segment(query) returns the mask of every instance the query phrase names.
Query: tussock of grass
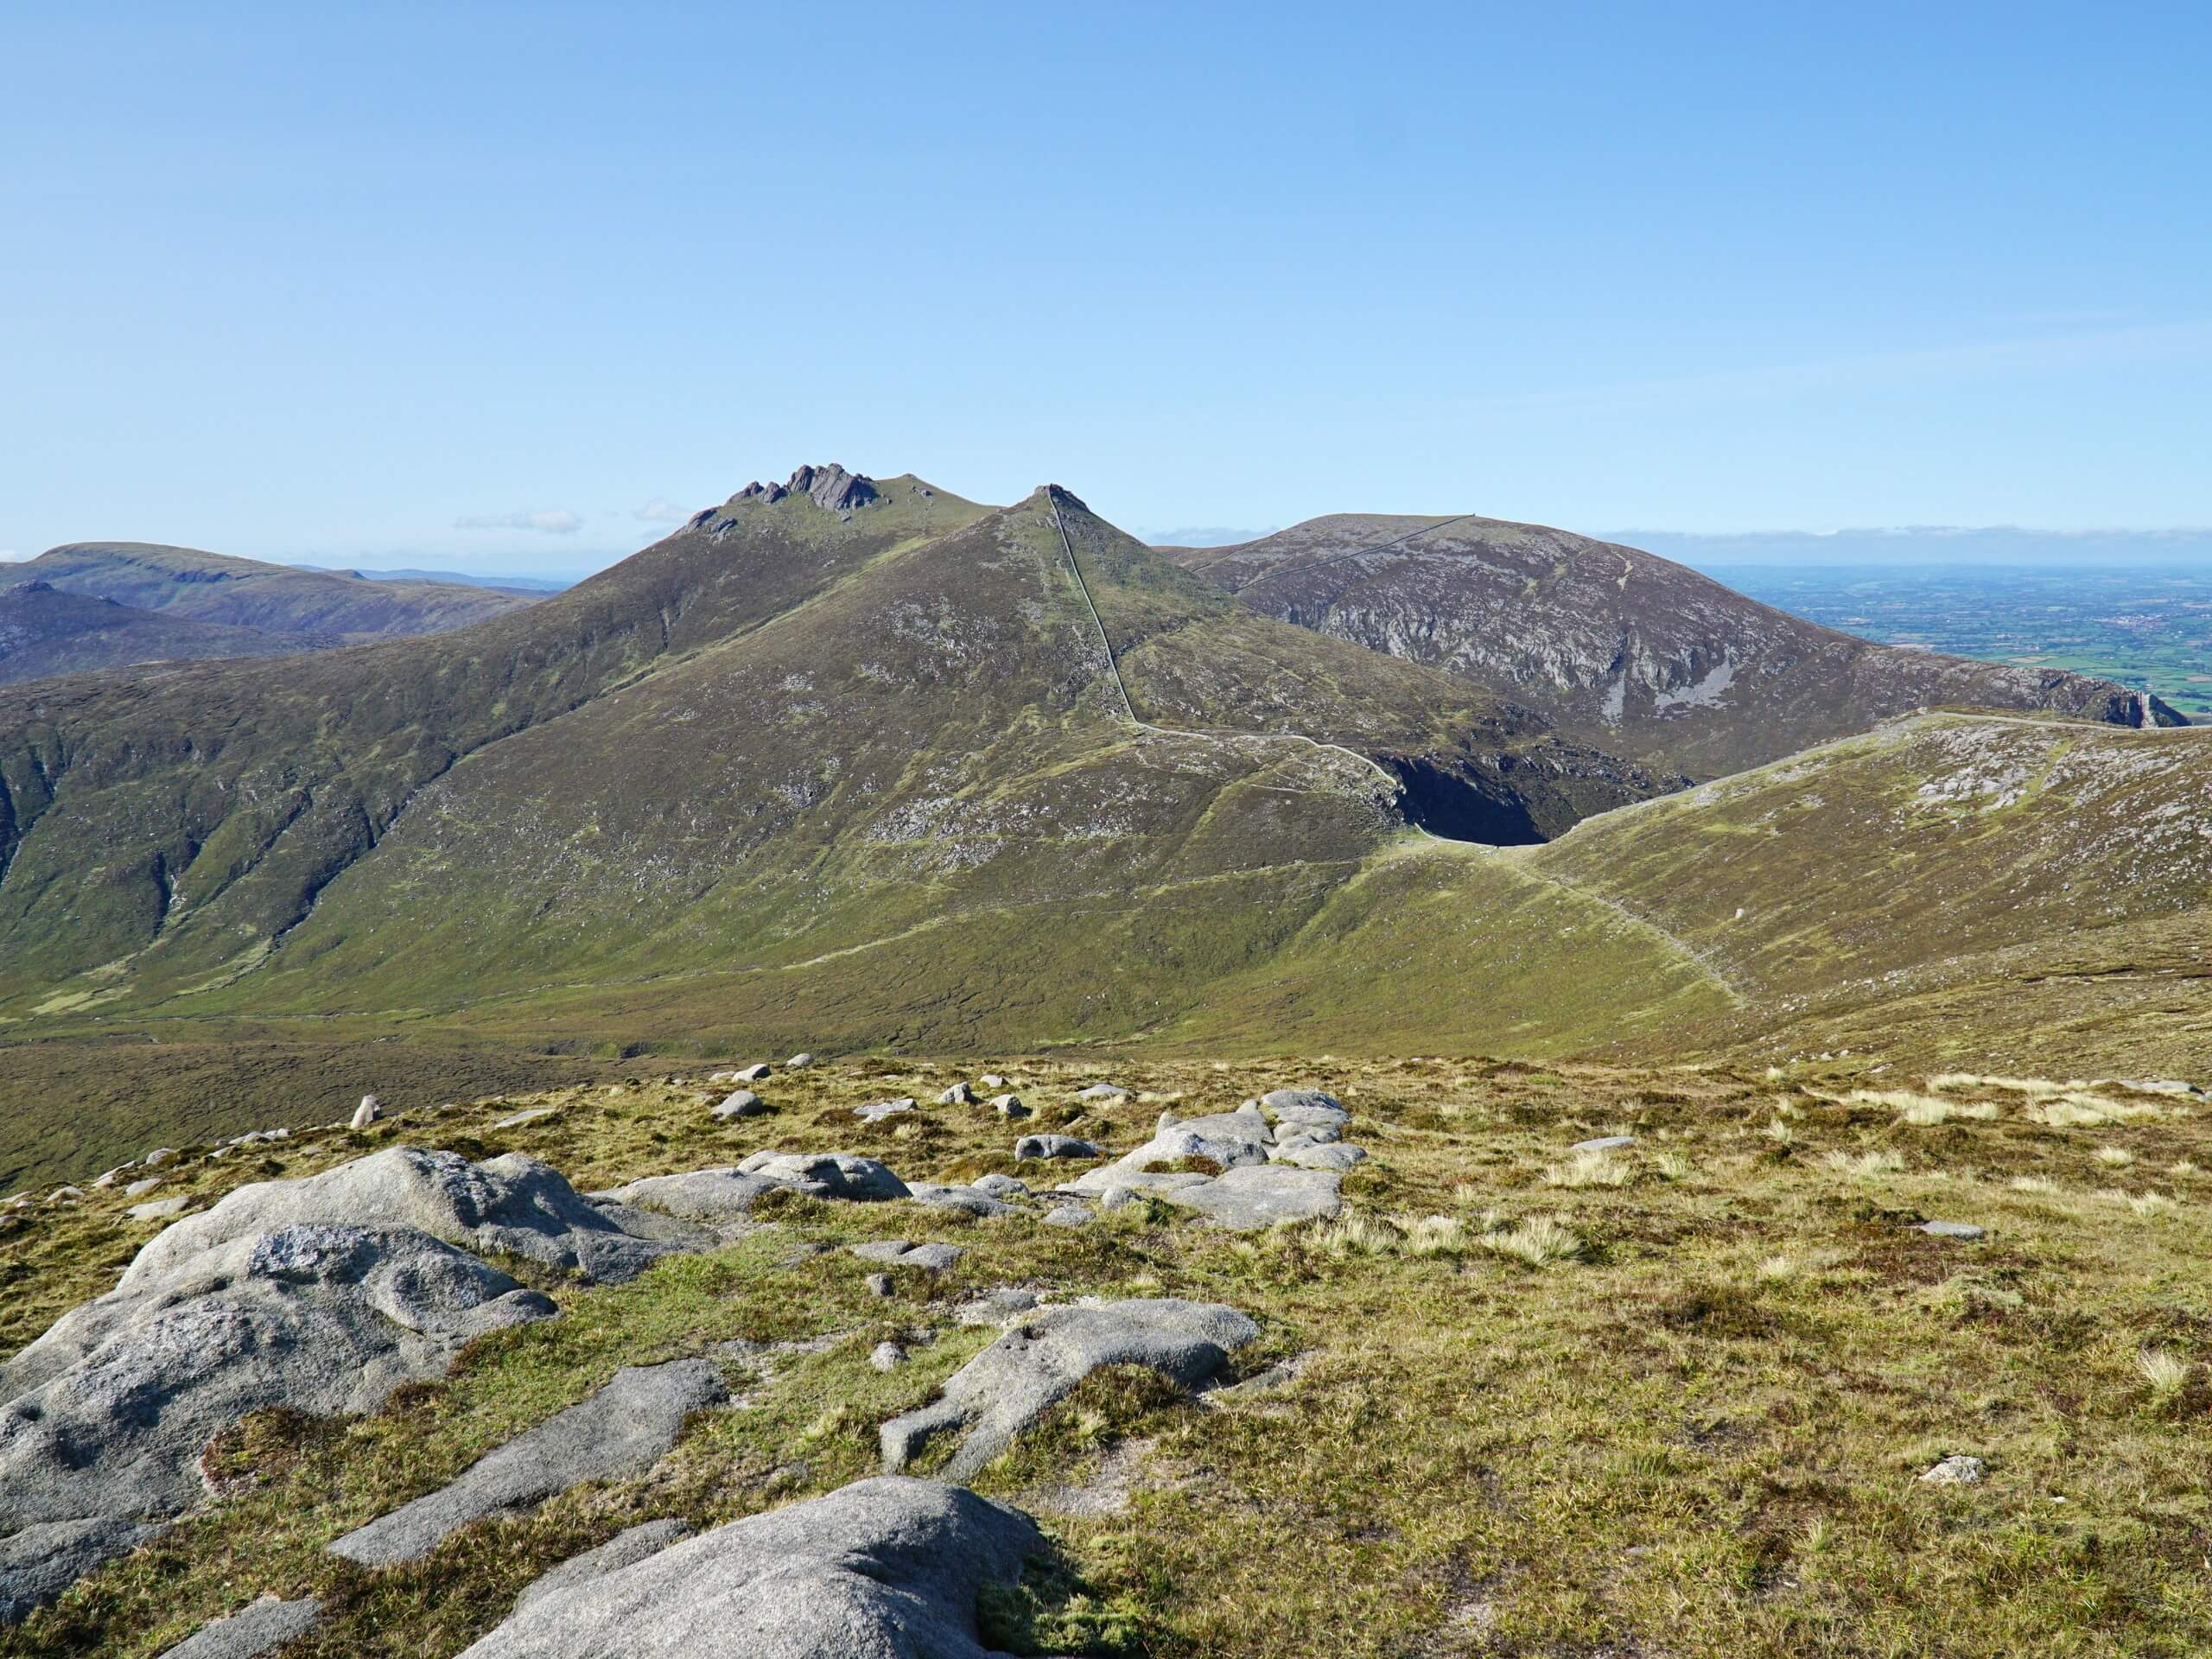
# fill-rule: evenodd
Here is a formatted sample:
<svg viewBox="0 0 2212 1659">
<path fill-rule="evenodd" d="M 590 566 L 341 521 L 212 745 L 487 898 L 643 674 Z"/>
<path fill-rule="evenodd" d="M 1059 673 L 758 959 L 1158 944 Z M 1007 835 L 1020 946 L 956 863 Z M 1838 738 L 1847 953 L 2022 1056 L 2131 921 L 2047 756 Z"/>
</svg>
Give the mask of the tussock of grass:
<svg viewBox="0 0 2212 1659">
<path fill-rule="evenodd" d="M 1503 1230 L 1479 1234 L 1473 1242 L 1478 1249 L 1541 1268 L 1571 1262 L 1581 1256 L 1586 1249 L 1585 1241 L 1557 1217 L 1536 1217 Z"/>
<path fill-rule="evenodd" d="M 2152 1100 L 2116 1100 L 2077 1090 L 2046 1099 L 2027 1109 L 2030 1120 L 2051 1128 L 2093 1128 L 2163 1116 L 2166 1109 Z"/>
<path fill-rule="evenodd" d="M 1905 1089 L 1871 1090 L 1862 1088 L 1851 1090 L 1843 1099 L 1851 1105 L 1876 1106 L 1902 1111 L 1934 1105 L 1948 1107 L 1949 1103 L 1934 1100 L 1931 1096 Z"/>
<path fill-rule="evenodd" d="M 1402 1236 L 1399 1230 L 1386 1219 L 1361 1211 L 1348 1211 L 1335 1219 L 1320 1224 L 1315 1236 L 1322 1250 L 1334 1257 L 1388 1255 L 1396 1248 Z"/>
<path fill-rule="evenodd" d="M 1466 1248 L 1467 1237 L 1465 1224 L 1457 1217 L 1440 1216 L 1425 1216 L 1414 1220 L 1406 1227 L 1404 1247 L 1408 1253 L 1418 1257 L 1459 1255 Z"/>
<path fill-rule="evenodd" d="M 1827 1154 L 1821 1161 L 1824 1167 L 1853 1179 L 1873 1179 L 1903 1173 L 1906 1163 L 1901 1154 L 1893 1151 L 1879 1150 L 1856 1154 L 1836 1151 Z"/>
<path fill-rule="evenodd" d="M 1928 1088 L 1939 1091 L 1980 1089 L 1996 1089 L 2037 1097 L 2063 1093 L 2069 1086 L 2044 1079 L 1955 1072 L 1938 1075 L 1929 1078 Z"/>
<path fill-rule="evenodd" d="M 2192 1369 L 2187 1361 L 2170 1351 L 2145 1347 L 2135 1355 L 2135 1367 L 2150 1388 L 2154 1402 L 2164 1402 L 2179 1395 L 2188 1385 Z"/>
<path fill-rule="evenodd" d="M 2000 1109 L 1993 1103 L 1961 1103 L 1908 1090 L 1871 1090 L 1856 1089 L 1845 1097 L 1848 1104 L 1885 1107 L 1897 1111 L 1904 1122 L 1921 1127 L 1938 1125 L 1955 1119 L 1992 1121 L 2000 1116 Z"/>
<path fill-rule="evenodd" d="M 1567 1188 L 1621 1187 L 1634 1179 L 1635 1166 L 1609 1152 L 1586 1152 L 1576 1154 L 1565 1164 L 1547 1166 L 1542 1179 L 1547 1185 Z"/>
</svg>

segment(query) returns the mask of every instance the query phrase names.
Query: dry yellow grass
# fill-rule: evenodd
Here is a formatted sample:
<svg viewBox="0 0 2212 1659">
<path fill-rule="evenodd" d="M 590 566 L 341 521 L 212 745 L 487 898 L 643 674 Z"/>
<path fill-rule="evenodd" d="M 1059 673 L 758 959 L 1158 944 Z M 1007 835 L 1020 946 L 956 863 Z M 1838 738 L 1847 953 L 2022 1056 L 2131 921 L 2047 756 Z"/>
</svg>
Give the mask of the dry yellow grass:
<svg viewBox="0 0 2212 1659">
<path fill-rule="evenodd" d="M 904 1205 L 791 1205 L 755 1236 L 608 1290 L 550 1285 L 564 1317 L 482 1342 L 450 1380 L 376 1416 L 329 1426 L 264 1424 L 242 1447 L 261 1478 L 0 1639 L 0 1654 L 147 1659 L 260 1592 L 325 1594 L 334 1611 L 302 1659 L 444 1659 L 475 1639 L 537 1571 L 637 1522 L 671 1514 L 705 1525 L 830 1489 L 874 1469 L 876 1425 L 924 1400 L 990 1335 L 951 1325 L 950 1305 L 992 1284 L 1041 1284 L 1064 1295 L 1181 1294 L 1246 1308 L 1263 1326 L 1238 1376 L 1297 1357 L 1292 1382 L 1204 1408 L 1126 1378 L 1096 1378 L 976 1483 L 1005 1500 L 1091 1475 L 1116 1447 L 1141 1439 L 1149 1475 L 1120 1515 L 1047 1516 L 1065 1573 L 1030 1592 L 1046 1651 L 1144 1653 L 1172 1659 L 1404 1659 L 1430 1654 L 2094 1656 L 2187 1654 L 2212 1649 L 2212 1591 L 2199 1517 L 2212 1474 L 2202 1421 L 2212 1214 L 2160 1192 L 2099 1194 L 2094 1149 L 2014 1112 L 1926 1129 L 1869 1125 L 1865 1106 L 1808 1096 L 1773 1141 L 1773 1087 L 1756 1072 L 1531 1069 L 1459 1059 L 1445 1067 L 1349 1061 L 1312 1080 L 1356 1096 L 1351 1138 L 1369 1148 L 1336 1221 L 1236 1237 L 1146 1202 L 1074 1233 L 1016 1220 L 977 1223 Z M 986 1108 L 924 1108 L 902 1138 L 850 1117 L 858 1101 L 927 1090 L 914 1062 L 844 1062 L 769 1081 L 770 1116 L 714 1125 L 688 1085 L 555 1091 L 296 1141 L 274 1160 L 294 1175 L 401 1140 L 531 1154 L 588 1188 L 781 1147 L 874 1152 L 914 1178 L 1013 1170 L 1010 1129 Z M 799 1365 L 744 1384 L 752 1406 L 703 1417 L 658 1472 L 478 1526 L 406 1573 L 346 1577 L 321 1549 L 334 1534 L 426 1489 L 626 1364 L 749 1338 L 834 1338 Z M 14 1339 L 105 1281 L 148 1230 L 105 1192 L 0 1229 L 0 1325 Z M 1150 1131 L 1150 1109 L 1072 1101 L 1096 1061 L 989 1057 L 926 1077 L 1005 1071 L 1046 1123 L 1126 1147 Z M 1561 1080 L 1640 1141 L 1630 1169 L 1678 1160 L 1671 1178 L 1559 1186 Z M 1311 1069 L 1166 1060 L 1117 1063 L 1116 1081 L 1217 1109 Z M 943 1281 L 874 1299 L 841 1244 L 893 1236 L 957 1242 L 969 1253 Z M 2114 1126 L 2144 1169 L 2212 1161 L 2212 1133 L 2193 1111 Z M 205 1199 L 263 1169 L 187 1156 L 174 1190 Z M 1937 1491 L 1913 1477 L 1961 1451 L 1988 1461 L 1980 1485 Z M 888 1375 L 867 1363 L 874 1343 L 922 1328 L 936 1337 Z M 1988 1236 L 1966 1244 L 1913 1230 L 1924 1215 L 1981 1222 Z M 557 1116 L 495 1135 L 494 1119 L 542 1103 Z"/>
</svg>

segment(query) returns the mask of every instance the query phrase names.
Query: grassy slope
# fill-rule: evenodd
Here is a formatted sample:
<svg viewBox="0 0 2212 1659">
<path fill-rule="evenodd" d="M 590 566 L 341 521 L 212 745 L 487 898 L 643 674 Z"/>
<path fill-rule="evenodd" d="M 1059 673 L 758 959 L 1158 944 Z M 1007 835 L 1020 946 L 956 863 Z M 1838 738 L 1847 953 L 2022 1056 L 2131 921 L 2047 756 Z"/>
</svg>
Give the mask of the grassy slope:
<svg viewBox="0 0 2212 1659">
<path fill-rule="evenodd" d="M 1967 715 L 1936 715 L 1908 721 L 1677 797 L 1606 817 L 1528 856 L 1532 870 L 1628 908 L 1664 929 L 1740 989 L 1744 1015 L 1688 1035 L 1708 1045 L 1773 1029 L 1770 1046 L 1801 1047 L 1838 1019 L 1865 1032 L 1859 1046 L 1966 1060 L 2013 1058 L 2105 1071 L 2202 1067 L 2202 980 L 2171 972 L 2197 952 L 2212 866 L 2212 747 L 2200 735 Z M 2117 1016 L 2144 991 L 2172 1003 L 2177 1020 L 2095 1019 L 2099 1006 Z M 2068 1026 L 2063 1041 L 2022 1024 L 2029 1005 Z"/>
<path fill-rule="evenodd" d="M 415 794 L 468 754 L 571 709 L 668 660 L 755 626 L 875 557 L 981 511 L 940 492 L 912 495 L 897 479 L 863 524 L 834 538 L 790 514 L 767 514 L 727 537 L 690 531 L 552 600 L 450 635 L 385 643 L 287 662 L 198 664 L 41 683 L 0 693 L 0 1014 L 12 1019 L 164 996 L 246 971 L 309 912 L 323 887 L 374 849 Z"/>
<path fill-rule="evenodd" d="M 278 836 L 261 859 L 206 872 L 226 823 L 171 877 L 178 899 L 160 909 L 157 868 L 87 948 L 83 884 L 68 884 L 94 812 L 118 839 L 145 835 L 147 800 L 187 785 L 160 770 L 62 803 L 41 819 L 9 881 L 25 968 L 13 1006 L 22 1033 L 213 1042 L 239 1020 L 257 1041 L 335 1039 L 328 1015 L 376 1016 L 414 1040 L 469 1041 L 518 1065 L 533 1050 L 681 1045 L 711 1032 L 827 1049 L 887 1044 L 937 1048 L 1123 1038 L 1190 1009 L 1211 983 L 1268 959 L 1394 830 L 1383 778 L 1355 758 L 1294 739 L 1217 735 L 1302 731 L 1455 766 L 1554 825 L 1653 785 L 1455 679 L 1251 615 L 1066 500 L 1065 514 L 1141 714 L 1210 737 L 1128 727 L 1045 495 L 941 537 L 922 533 L 973 509 L 872 506 L 845 526 L 802 499 L 734 510 L 734 539 L 696 556 L 737 579 L 743 606 L 707 607 L 686 580 L 677 623 L 562 655 L 598 582 L 531 611 L 449 641 L 383 647 L 355 667 L 387 685 L 427 677 L 439 695 L 364 714 L 350 708 L 313 745 L 328 768 L 303 823 L 337 846 L 304 876 Z M 0 1128 L 0 1169 L 54 1170 L 31 1145 L 115 1146 L 144 1124 L 58 1134 L 50 1122 L 73 1097 L 56 1082 L 36 1115 Z M 253 708 L 244 769 L 296 764 L 283 745 L 329 687 Z M 518 685 L 493 727 L 480 683 L 438 653 L 552 676 Z M 383 784 L 372 810 L 333 812 L 334 780 L 359 791 L 364 774 Z M 37 956 L 73 948 L 91 971 L 42 973 Z M 212 798 L 230 813 L 252 789 L 235 782 Z M 234 671 L 215 689 L 264 688 Z M 355 1076 L 373 1054 L 332 1068 Z"/>
<path fill-rule="evenodd" d="M 1342 1091 L 1373 1158 L 1347 1180 L 1353 1224 L 1236 1239 L 1140 1205 L 1083 1233 L 888 1206 L 790 1205 L 771 1231 L 611 1291 L 550 1285 L 565 1317 L 476 1344 L 449 1381 L 336 1424 L 259 1419 L 216 1451 L 232 1496 L 0 1640 L 0 1654 L 150 1656 L 264 1591 L 322 1595 L 329 1618 L 296 1657 L 451 1655 L 497 1619 L 531 1575 L 630 1523 L 667 1514 L 709 1523 L 832 1488 L 872 1470 L 876 1425 L 923 1400 L 990 1334 L 951 1325 L 951 1303 L 988 1285 L 1223 1300 L 1253 1313 L 1264 1333 L 1240 1371 L 1298 1357 L 1289 1386 L 1206 1408 L 1122 1374 L 1097 1377 L 976 1484 L 1039 1512 L 1061 1552 L 1062 1574 L 1001 1615 L 993 1638 L 1018 1650 L 1220 1656 L 1516 1653 L 2187 1655 L 2212 1643 L 2212 1578 L 2203 1560 L 2211 1311 L 2199 1265 L 2212 1243 L 2212 1132 L 2202 1107 L 2107 1092 L 2099 1122 L 2053 1090 L 1955 1086 L 1942 1113 L 1911 1096 L 1853 1098 L 1850 1068 L 1810 1066 L 1779 1080 L 1747 1071 L 1313 1061 L 1245 1065 L 1135 1058 L 1115 1074 L 1154 1095 L 1084 1113 L 1070 1098 L 1095 1072 L 997 1058 L 1046 1122 L 1127 1146 L 1168 1100 L 1185 1112 L 1293 1081 Z M 929 1096 L 968 1066 L 842 1065 L 771 1080 L 772 1117 L 715 1126 L 693 1089 L 667 1083 L 528 1096 L 558 1115 L 512 1132 L 489 1128 L 524 1097 L 287 1144 L 265 1162 L 183 1160 L 168 1190 L 209 1198 L 243 1179 L 305 1173 L 394 1141 L 531 1153 L 587 1185 L 731 1160 L 758 1146 L 875 1151 L 912 1177 L 1005 1168 L 1008 1130 L 985 1108 L 930 1108 L 898 1126 L 859 1127 L 849 1105 L 893 1091 Z M 658 1472 L 470 1528 L 419 1565 L 372 1576 L 320 1554 L 330 1537 L 449 1478 L 488 1448 L 585 1395 L 619 1366 L 706 1351 L 718 1340 L 819 1337 L 830 1345 L 748 1387 L 751 1406 L 702 1418 Z M 150 1230 L 103 1195 L 0 1220 L 0 1352 L 105 1283 Z M 798 1248 L 890 1236 L 957 1242 L 969 1253 L 947 1278 L 869 1297 L 860 1262 Z M 1580 1256 L 1536 1268 L 1488 1247 L 1503 1228 L 1548 1217 L 1580 1243 Z M 1579 1169 L 1562 1149 L 1580 1136 L 1626 1129 L 1641 1140 L 1625 1156 Z M 1085 1517 L 1052 1508 L 1054 1489 L 1109 1491 L 1119 1471 L 1128 1507 Z M 1987 1460 L 1982 1484 L 1933 1489 L 1913 1477 L 1955 1452 Z M 1991 1236 L 1961 1246 L 1907 1230 L 1922 1215 L 1978 1220 Z M 911 1363 L 885 1376 L 867 1363 L 874 1343 L 924 1332 Z M 2144 1353 L 2176 1369 L 2154 1384 Z"/>
<path fill-rule="evenodd" d="M 1670 1055 L 1740 1051 L 1766 1058 L 1844 1049 L 1952 1065 L 2062 1067 L 2080 1074 L 2202 1075 L 2212 1061 L 2212 976 L 2203 971 L 2212 873 L 2212 745 L 2200 736 L 1968 715 L 1937 715 L 1900 722 L 1728 780 L 1592 818 L 1544 847 L 1496 852 L 1412 843 L 1375 862 L 1274 962 L 1223 987 L 1159 1037 L 1263 1048 L 1292 1038 L 1356 1052 L 1462 1045 L 1497 1052 Z"/>
<path fill-rule="evenodd" d="M 349 1091 L 435 1071 L 378 1048 L 389 1037 L 526 1081 L 552 1060 L 722 1045 L 928 1052 L 1146 1040 L 1265 1052 L 1289 1040 L 1365 1053 L 1452 1047 L 1529 1055 L 1853 1051 L 2133 1075 L 2202 1069 L 2212 1014 L 2201 971 L 2208 776 L 2198 737 L 1961 715 L 1929 716 L 1586 823 L 1548 847 L 1501 855 L 1396 839 L 1361 767 L 1302 744 L 1136 733 L 1117 720 L 1103 659 L 1040 499 L 1002 513 L 912 495 L 865 540 L 799 499 L 758 511 L 733 542 L 699 537 L 475 634 L 465 661 L 426 671 L 420 643 L 378 648 L 379 700 L 295 699 L 232 666 L 205 684 L 239 703 L 167 765 L 116 782 L 96 728 L 49 710 L 63 789 L 3 887 L 20 950 L 16 1033 L 125 1043 L 117 1076 L 147 1077 L 140 1044 L 328 1046 L 314 1097 L 287 1103 L 245 1063 L 224 1090 L 159 1073 L 96 1126 L 74 1107 L 90 1096 L 25 1048 L 7 1058 L 29 1105 L 0 1119 L 0 1172 L 82 1176 L 175 1121 L 243 1128 L 268 1116 L 326 1116 Z M 1481 741 L 1548 771 L 1565 817 L 1584 809 L 1570 750 L 1472 688 L 1242 612 L 1073 507 L 1073 534 L 1141 715 L 1199 732 L 1304 732 L 1440 751 Z M 214 858 L 269 776 L 231 763 L 233 726 L 300 715 L 336 701 L 297 811 L 258 862 Z M 185 900 L 162 921 L 155 875 L 117 856 L 89 882 L 70 874 L 88 836 L 141 836 L 181 798 L 231 814 L 171 881 Z M 303 857 L 285 839 L 328 827 L 364 779 L 386 778 L 383 808 L 301 921 Z M 162 925 L 153 950 L 83 928 L 113 888 Z M 284 945 L 256 972 L 226 981 L 231 962 L 276 912 Z M 74 928 L 78 974 L 45 972 L 35 953 Z M 154 692 L 130 683 L 86 698 L 107 718 Z M 494 671 L 512 690 L 483 715 L 474 674 Z M 143 722 L 126 728 L 131 764 L 163 753 Z M 69 779 L 91 769 L 111 787 L 73 799 Z"/>
</svg>

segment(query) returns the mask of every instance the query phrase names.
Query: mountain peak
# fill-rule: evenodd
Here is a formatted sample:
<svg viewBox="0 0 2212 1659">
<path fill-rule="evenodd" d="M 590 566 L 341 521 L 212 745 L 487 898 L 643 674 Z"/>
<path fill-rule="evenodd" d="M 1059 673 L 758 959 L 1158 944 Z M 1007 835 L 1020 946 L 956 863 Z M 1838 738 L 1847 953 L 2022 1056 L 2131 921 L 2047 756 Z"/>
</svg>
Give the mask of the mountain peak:
<svg viewBox="0 0 2212 1659">
<path fill-rule="evenodd" d="M 877 499 L 880 493 L 873 478 L 852 473 L 838 463 L 823 466 L 801 465 L 780 485 L 751 481 L 732 501 L 756 500 L 769 505 L 793 495 L 805 495 L 826 511 L 842 512 L 862 506 Z M 695 524 L 714 517 L 714 509 L 695 517 Z"/>
</svg>

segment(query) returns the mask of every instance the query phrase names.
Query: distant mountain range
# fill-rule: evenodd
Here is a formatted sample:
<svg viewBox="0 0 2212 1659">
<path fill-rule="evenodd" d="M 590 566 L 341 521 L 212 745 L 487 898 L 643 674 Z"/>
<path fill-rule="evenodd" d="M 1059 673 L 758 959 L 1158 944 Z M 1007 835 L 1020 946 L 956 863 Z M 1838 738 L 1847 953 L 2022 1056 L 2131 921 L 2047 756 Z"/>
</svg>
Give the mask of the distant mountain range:
<svg viewBox="0 0 2212 1659">
<path fill-rule="evenodd" d="M 0 683 L 159 661 L 279 655 L 444 631 L 501 614 L 531 602 L 540 594 L 402 575 L 381 578 L 272 564 L 183 548 L 133 543 L 86 543 L 61 545 L 6 571 L 13 584 L 0 589 Z"/>
<path fill-rule="evenodd" d="M 353 576 L 359 579 L 386 582 L 428 582 L 483 588 L 498 591 L 535 595 L 560 592 L 575 584 L 574 581 L 523 575 L 487 575 L 453 571 L 405 568 L 379 569 L 325 567 L 302 563 L 289 565 L 290 569 Z"/>
<path fill-rule="evenodd" d="M 2170 563 L 2212 564 L 2212 529 L 2053 531 L 2005 527 L 1922 527 L 1848 529 L 1829 533 L 1785 531 L 1721 533 L 1624 531 L 1609 539 L 1632 544 L 1703 571 L 1770 565 L 1856 566 L 1879 564 L 1988 564 L 1992 565 Z"/>
</svg>

